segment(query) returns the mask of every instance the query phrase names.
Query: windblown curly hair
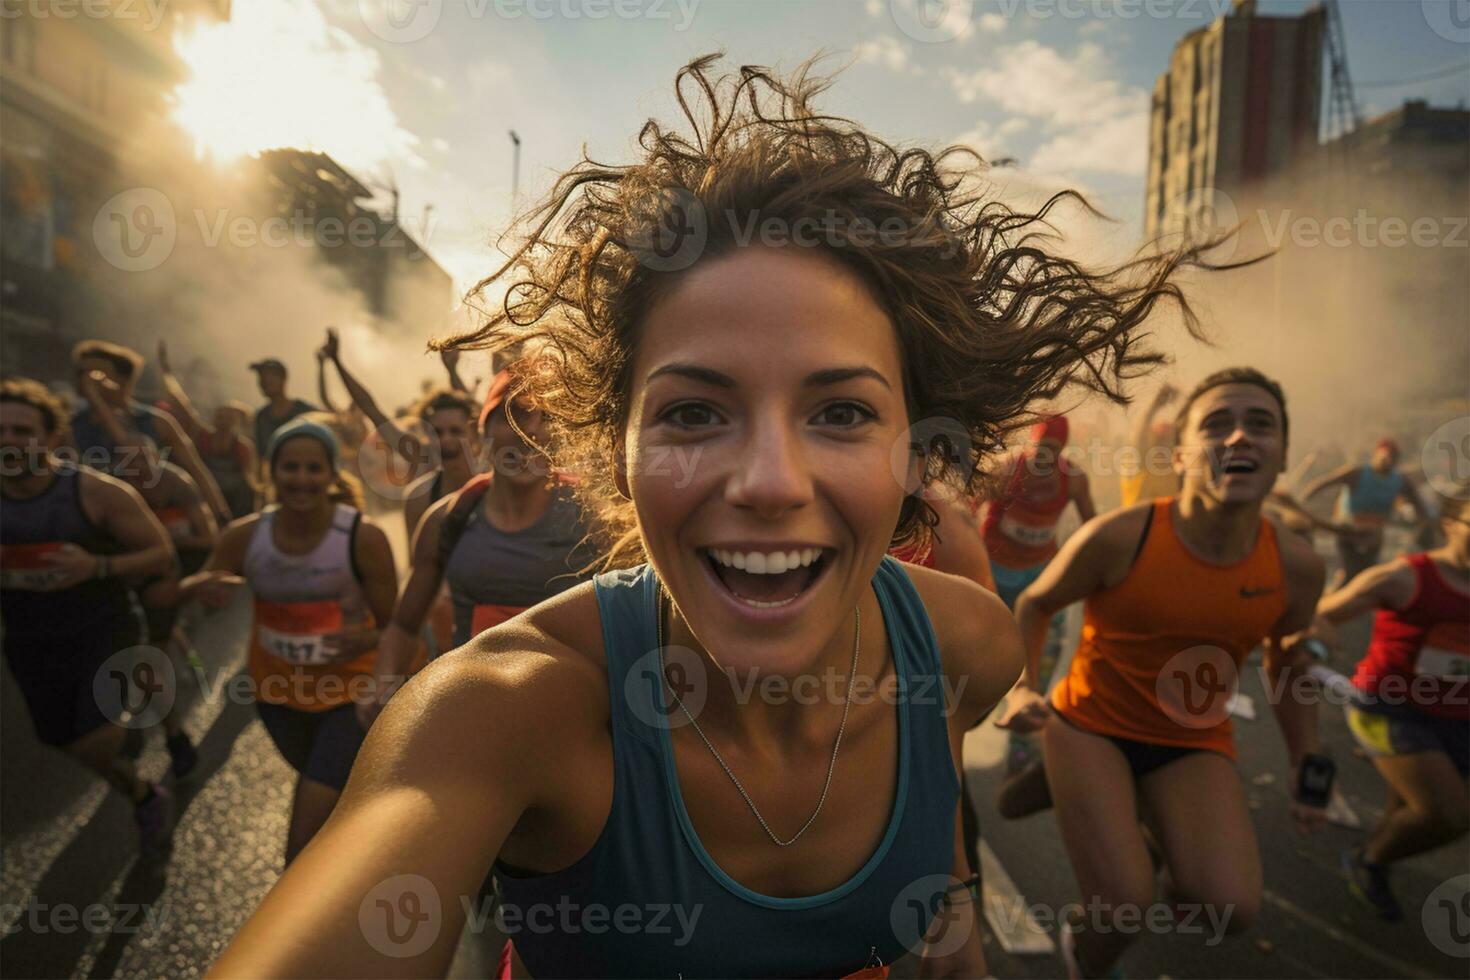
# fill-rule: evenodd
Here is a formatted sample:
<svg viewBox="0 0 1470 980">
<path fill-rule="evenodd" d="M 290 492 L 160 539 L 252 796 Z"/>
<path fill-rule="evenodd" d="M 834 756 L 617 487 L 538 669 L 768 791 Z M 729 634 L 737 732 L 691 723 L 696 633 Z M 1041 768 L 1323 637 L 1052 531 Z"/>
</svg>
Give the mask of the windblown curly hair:
<svg viewBox="0 0 1470 980">
<path fill-rule="evenodd" d="M 707 55 L 681 68 L 674 88 L 690 132 L 676 132 L 650 119 L 639 132 L 640 160 L 619 167 L 584 158 L 564 174 L 522 223 L 525 235 L 504 265 L 473 288 L 467 300 L 487 317 L 479 329 L 431 343 L 433 349 L 535 350 L 514 367 L 518 392 L 547 413 L 554 465 L 578 474 L 577 488 L 605 534 L 606 568 L 645 560 L 632 506 L 615 492 L 616 450 L 630 406 L 630 373 L 644 317 L 693 264 L 716 260 L 749 242 L 749 227 L 775 218 L 786 229 L 835 225 L 850 231 L 850 238 L 821 245 L 867 284 L 890 317 L 898 334 L 911 425 L 934 434 L 913 447 L 925 456 L 925 486 L 944 479 L 961 492 L 972 492 L 984 458 L 1002 449 L 1007 433 L 1034 420 L 1029 407 L 1077 385 L 1126 402 L 1121 384 L 1165 360 L 1139 343 L 1140 328 L 1161 300 L 1177 304 L 1188 332 L 1199 338 L 1198 322 L 1173 277 L 1184 266 L 1219 268 L 1202 257 L 1212 243 L 1148 250 L 1115 269 L 1092 270 L 1053 252 L 1058 237 L 1046 216 L 1068 198 L 1096 216 L 1080 194 L 1059 192 L 1033 213 L 1017 213 L 965 180 L 986 167 L 977 153 L 959 146 L 936 153 L 892 146 L 848 120 L 821 114 L 812 102 L 830 83 L 809 62 L 787 78 L 761 67 L 742 67 L 736 75 L 716 75 L 717 55 Z M 925 547 L 938 517 L 917 493 L 905 501 L 893 544 Z M 502 303 L 489 307 L 480 301 L 489 286 L 511 280 Z M 897 240 L 874 229 L 903 229 Z"/>
</svg>

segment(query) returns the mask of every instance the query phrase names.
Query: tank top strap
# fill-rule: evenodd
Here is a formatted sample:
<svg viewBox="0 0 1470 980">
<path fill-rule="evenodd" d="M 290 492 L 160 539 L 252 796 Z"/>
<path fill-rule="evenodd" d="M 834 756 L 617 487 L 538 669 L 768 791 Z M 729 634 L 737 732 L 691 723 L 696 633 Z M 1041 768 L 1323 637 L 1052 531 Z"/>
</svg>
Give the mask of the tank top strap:
<svg viewBox="0 0 1470 980">
<path fill-rule="evenodd" d="M 616 733 L 633 737 L 651 747 L 658 747 L 658 725 L 667 717 L 657 636 L 656 600 L 660 583 L 651 565 L 645 565 L 599 574 L 594 581 L 602 627 L 607 670 L 611 722 Z M 622 756 L 619 740 L 616 736 L 613 740 L 615 756 Z"/>
</svg>

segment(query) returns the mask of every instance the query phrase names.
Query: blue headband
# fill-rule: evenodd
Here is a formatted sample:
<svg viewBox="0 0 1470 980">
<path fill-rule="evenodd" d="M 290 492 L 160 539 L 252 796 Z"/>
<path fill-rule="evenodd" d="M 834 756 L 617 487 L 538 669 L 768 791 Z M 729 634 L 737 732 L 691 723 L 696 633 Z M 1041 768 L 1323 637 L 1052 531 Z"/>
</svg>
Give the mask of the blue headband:
<svg viewBox="0 0 1470 980">
<path fill-rule="evenodd" d="M 319 423 L 303 418 L 296 418 L 278 428 L 271 438 L 268 451 L 268 458 L 272 466 L 280 449 L 285 442 L 296 437 L 307 437 L 317 440 L 326 450 L 333 469 L 337 466 L 338 441 L 329 428 Z"/>
</svg>

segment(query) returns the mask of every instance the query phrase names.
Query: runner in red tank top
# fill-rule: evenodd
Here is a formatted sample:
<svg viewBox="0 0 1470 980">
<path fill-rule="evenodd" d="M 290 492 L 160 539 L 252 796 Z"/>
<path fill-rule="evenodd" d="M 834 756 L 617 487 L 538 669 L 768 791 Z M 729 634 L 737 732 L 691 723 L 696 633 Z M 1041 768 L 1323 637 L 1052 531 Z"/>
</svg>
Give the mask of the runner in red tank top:
<svg viewBox="0 0 1470 980">
<path fill-rule="evenodd" d="M 1443 499 L 1441 523 L 1448 543 L 1443 547 L 1369 568 L 1321 601 L 1318 610 L 1320 633 L 1331 637 L 1331 626 L 1377 610 L 1367 655 L 1360 661 L 1352 681 L 1362 698 L 1347 708 L 1349 726 L 1385 780 L 1389 792 L 1384 816 L 1363 847 L 1343 855 L 1352 891 L 1390 921 L 1403 917 L 1387 877 L 1391 864 L 1459 840 L 1470 825 L 1465 805 L 1470 757 L 1470 484 L 1462 484 Z"/>
</svg>

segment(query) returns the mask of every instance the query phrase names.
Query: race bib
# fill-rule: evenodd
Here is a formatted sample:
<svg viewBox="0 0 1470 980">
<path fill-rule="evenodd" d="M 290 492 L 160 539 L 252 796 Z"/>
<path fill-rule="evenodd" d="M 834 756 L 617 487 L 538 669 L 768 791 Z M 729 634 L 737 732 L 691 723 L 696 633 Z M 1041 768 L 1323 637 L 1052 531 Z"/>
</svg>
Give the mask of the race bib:
<svg viewBox="0 0 1470 980">
<path fill-rule="evenodd" d="M 525 607 L 490 604 L 477 604 L 473 609 L 471 628 L 471 637 L 476 635 L 509 619 L 523 611 Z"/>
<path fill-rule="evenodd" d="M 1045 547 L 1055 539 L 1055 526 L 1036 526 L 1023 523 L 1008 514 L 1001 517 L 998 528 L 1005 536 L 1022 545 L 1029 547 Z"/>
<path fill-rule="evenodd" d="M 1447 681 L 1460 681 L 1470 677 L 1470 627 L 1465 624 L 1440 624 L 1430 629 L 1415 662 L 1415 673 L 1421 676 L 1428 676 Z"/>
<path fill-rule="evenodd" d="M 325 646 L 325 637 L 341 630 L 343 622 L 341 604 L 334 600 L 293 603 L 275 603 L 258 600 L 255 605 L 257 641 L 265 652 L 285 662 L 295 665 L 320 665 L 329 662 L 331 657 Z"/>
<path fill-rule="evenodd" d="M 26 591 L 48 591 L 65 578 L 66 573 L 46 560 L 45 556 L 59 551 L 64 542 L 44 542 L 29 544 L 17 544 L 0 546 L 0 589 Z"/>
<path fill-rule="evenodd" d="M 187 512 L 181 508 L 165 508 L 154 512 L 168 534 L 171 540 L 176 541 L 189 536 L 192 532 L 192 527 Z"/>
</svg>

